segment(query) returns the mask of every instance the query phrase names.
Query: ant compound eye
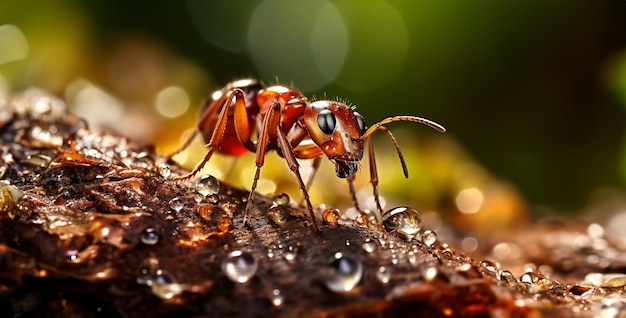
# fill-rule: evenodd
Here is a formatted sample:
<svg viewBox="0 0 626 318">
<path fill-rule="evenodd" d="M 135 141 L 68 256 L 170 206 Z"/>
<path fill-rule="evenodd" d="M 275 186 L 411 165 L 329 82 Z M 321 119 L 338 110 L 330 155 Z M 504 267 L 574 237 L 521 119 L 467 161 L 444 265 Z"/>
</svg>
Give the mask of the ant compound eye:
<svg viewBox="0 0 626 318">
<path fill-rule="evenodd" d="M 357 122 L 359 126 L 360 134 L 362 135 L 364 134 L 366 130 L 365 121 L 363 116 L 356 112 L 354 114 L 357 120 Z"/>
<path fill-rule="evenodd" d="M 334 130 L 336 126 L 336 118 L 334 114 L 329 110 L 321 110 L 317 117 L 317 122 L 320 129 L 326 134 L 331 134 Z"/>
</svg>

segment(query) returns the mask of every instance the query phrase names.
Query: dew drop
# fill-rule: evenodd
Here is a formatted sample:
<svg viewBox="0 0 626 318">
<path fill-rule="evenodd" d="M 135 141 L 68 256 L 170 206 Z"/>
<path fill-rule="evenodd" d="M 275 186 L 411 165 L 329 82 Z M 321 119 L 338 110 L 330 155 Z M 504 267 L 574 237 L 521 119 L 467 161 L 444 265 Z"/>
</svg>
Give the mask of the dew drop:
<svg viewBox="0 0 626 318">
<path fill-rule="evenodd" d="M 201 203 L 204 199 L 204 197 L 203 196 L 199 194 L 195 194 L 194 197 L 194 201 L 197 203 Z"/>
<path fill-rule="evenodd" d="M 425 281 L 430 281 L 434 279 L 437 275 L 438 273 L 438 269 L 436 266 L 432 265 L 424 268 L 423 268 L 421 272 L 423 277 Z"/>
<path fill-rule="evenodd" d="M 281 206 L 287 206 L 290 202 L 290 197 L 285 193 L 278 193 L 278 194 L 274 196 L 273 201 L 274 205 Z"/>
<path fill-rule="evenodd" d="M 289 246 L 283 256 L 288 262 L 293 263 L 295 260 L 297 256 L 298 252 L 298 248 L 294 246 Z"/>
<path fill-rule="evenodd" d="M 438 238 L 436 232 L 433 231 L 429 229 L 430 230 L 425 230 L 422 234 L 422 241 L 426 246 L 431 247 L 437 242 Z"/>
<path fill-rule="evenodd" d="M 379 267 L 376 273 L 376 277 L 378 281 L 384 284 L 387 284 L 390 280 L 391 275 L 389 270 L 384 266 L 380 266 L 382 267 Z"/>
<path fill-rule="evenodd" d="M 219 204 L 220 201 L 219 196 L 218 194 L 211 194 L 207 196 L 207 201 L 213 205 L 215 206 Z"/>
<path fill-rule="evenodd" d="M 281 306 L 284 302 L 284 297 L 281 293 L 279 289 L 275 289 L 271 291 L 270 299 L 271 303 L 275 306 Z"/>
<path fill-rule="evenodd" d="M 177 212 L 181 211 L 183 209 L 184 205 L 184 204 L 180 198 L 176 197 L 169 201 L 169 207 L 173 210 Z"/>
<path fill-rule="evenodd" d="M 417 211 L 408 207 L 397 207 L 385 212 L 382 217 L 382 223 L 388 231 L 401 237 L 407 240 L 410 240 L 417 235 L 421 228 L 421 217 Z"/>
<path fill-rule="evenodd" d="M 134 156 L 137 161 L 137 166 L 147 169 L 153 169 L 155 164 L 154 160 L 147 151 L 143 151 Z"/>
<path fill-rule="evenodd" d="M 346 292 L 352 290 L 361 280 L 363 272 L 363 266 L 360 261 L 352 257 L 343 255 L 344 254 L 338 252 L 334 256 L 329 265 L 324 268 L 323 273 L 323 279 L 325 284 L 328 289 L 334 292 Z"/>
<path fill-rule="evenodd" d="M 365 252 L 370 253 L 374 252 L 376 248 L 376 243 L 370 239 L 369 238 L 365 240 L 366 241 L 362 244 L 362 248 Z"/>
<path fill-rule="evenodd" d="M 155 273 L 155 275 L 152 281 L 153 284 L 172 284 L 176 283 L 176 281 L 172 274 L 165 270 L 161 269 L 157 269 Z"/>
<path fill-rule="evenodd" d="M 141 242 L 147 245 L 155 245 L 157 242 L 158 244 L 159 236 L 153 228 L 146 228 L 141 235 Z"/>
<path fill-rule="evenodd" d="M 508 285 L 512 284 L 517 281 L 516 280 L 513 274 L 509 271 L 505 271 L 507 270 L 503 271 L 499 274 L 498 280 L 503 282 L 507 284 Z"/>
<path fill-rule="evenodd" d="M 167 178 L 171 175 L 171 170 L 169 166 L 169 165 L 163 163 L 158 165 L 158 172 L 162 177 Z"/>
<path fill-rule="evenodd" d="M 195 188 L 196 192 L 206 197 L 206 196 L 219 193 L 220 183 L 214 176 L 206 174 L 208 175 L 203 175 L 197 180 Z"/>
<path fill-rule="evenodd" d="M 227 278 L 236 283 L 244 283 L 254 276 L 258 267 L 258 262 L 251 253 L 236 250 L 229 253 L 226 258 L 222 261 L 221 268 Z"/>
<path fill-rule="evenodd" d="M 480 265 L 483 270 L 492 275 L 496 275 L 498 270 L 498 266 L 496 263 L 486 260 L 484 260 L 480 262 Z"/>
<path fill-rule="evenodd" d="M 541 278 L 542 277 L 538 274 L 534 272 L 527 272 L 523 274 L 522 274 L 519 279 L 519 282 L 524 283 L 530 284 L 537 283 Z"/>
<path fill-rule="evenodd" d="M 151 292 L 162 299 L 170 299 L 182 293 L 183 291 L 183 286 L 176 281 L 172 274 L 165 270 L 157 269 L 151 283 Z"/>
<path fill-rule="evenodd" d="M 283 207 L 279 205 L 274 204 L 268 208 L 267 213 L 268 219 L 277 224 L 281 224 L 285 222 L 289 214 L 287 210 L 283 209 Z"/>
<path fill-rule="evenodd" d="M 333 224 L 338 222 L 337 221 L 339 220 L 340 214 L 338 209 L 327 209 L 323 211 L 322 215 L 322 219 L 324 222 Z"/>
</svg>

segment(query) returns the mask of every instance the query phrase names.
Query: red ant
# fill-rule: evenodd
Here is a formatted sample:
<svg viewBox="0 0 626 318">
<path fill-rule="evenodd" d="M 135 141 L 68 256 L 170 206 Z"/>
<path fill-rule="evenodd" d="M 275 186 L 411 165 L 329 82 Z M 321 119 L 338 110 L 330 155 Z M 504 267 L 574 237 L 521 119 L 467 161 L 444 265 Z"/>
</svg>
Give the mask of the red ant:
<svg viewBox="0 0 626 318">
<path fill-rule="evenodd" d="M 210 159 L 215 151 L 228 155 L 239 156 L 249 151 L 256 153 L 256 171 L 244 214 L 244 224 L 248 223 L 257 182 L 268 150 L 276 150 L 284 158 L 296 177 L 306 202 L 312 223 L 317 230 L 319 228 L 306 190 L 321 162 L 322 155 L 326 155 L 330 161 L 334 163 L 337 177 L 348 179 L 352 198 L 356 208 L 360 211 L 353 185 L 354 176 L 358 169 L 358 165 L 363 156 L 365 140 L 369 140 L 368 150 L 371 181 L 375 200 L 378 210 L 382 212 L 377 188 L 378 180 L 374 154 L 370 136 L 377 130 L 382 130 L 389 136 L 397 151 L 406 178 L 408 171 L 397 141 L 389 130 L 382 125 L 397 121 L 407 121 L 421 123 L 441 132 L 446 132 L 444 127 L 430 120 L 414 116 L 395 116 L 386 118 L 367 128 L 363 117 L 351 107 L 337 101 L 319 100 L 310 102 L 297 90 L 284 86 L 276 86 L 266 87 L 254 80 L 247 79 L 232 82 L 222 89 L 221 94 L 212 101 L 207 103 L 202 113 L 196 130 L 169 158 L 187 148 L 199 132 L 202 136 L 208 149 L 204 158 L 193 171 L 176 179 L 182 181 L 193 178 Z M 303 159 L 313 159 L 312 172 L 306 184 L 302 179 L 296 158 Z M 254 131 L 257 135 L 256 141 L 251 139 Z"/>
</svg>

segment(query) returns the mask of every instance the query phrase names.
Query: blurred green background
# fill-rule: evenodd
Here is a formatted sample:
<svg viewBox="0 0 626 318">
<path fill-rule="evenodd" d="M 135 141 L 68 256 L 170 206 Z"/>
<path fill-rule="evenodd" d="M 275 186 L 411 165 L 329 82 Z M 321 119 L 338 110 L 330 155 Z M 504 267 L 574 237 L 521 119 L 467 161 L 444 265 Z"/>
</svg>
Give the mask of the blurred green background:
<svg viewBox="0 0 626 318">
<path fill-rule="evenodd" d="M 35 84 L 67 98 L 69 89 L 80 79 L 112 92 L 128 105 L 144 100 L 168 84 L 186 88 L 191 107 L 197 107 L 211 92 L 231 80 L 252 76 L 270 83 L 292 84 L 309 96 L 339 96 L 355 104 L 369 123 L 397 114 L 413 114 L 433 119 L 448 128 L 447 137 L 456 140 L 481 165 L 498 178 L 516 185 L 536 214 L 545 207 L 563 214 L 581 211 L 599 188 L 623 189 L 626 184 L 625 126 L 626 84 L 626 1 L 331 1 L 324 0 L 304 1 L 271 0 L 257 1 L 121 1 L 30 1 L 4 0 L 0 3 L 0 74 L 11 90 L 19 90 Z M 436 134 L 421 126 L 398 123 L 420 136 Z M 195 109 L 181 111 L 188 120 L 196 115 Z M 411 148 L 411 140 L 401 140 L 402 149 Z M 151 71 L 151 65 L 159 65 L 160 71 Z"/>
</svg>

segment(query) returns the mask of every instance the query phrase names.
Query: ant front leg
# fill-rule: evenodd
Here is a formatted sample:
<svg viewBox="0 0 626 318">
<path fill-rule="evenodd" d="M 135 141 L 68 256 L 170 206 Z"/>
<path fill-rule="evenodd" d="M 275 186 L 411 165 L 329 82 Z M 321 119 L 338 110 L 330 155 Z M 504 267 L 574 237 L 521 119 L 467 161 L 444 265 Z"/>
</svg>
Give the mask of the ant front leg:
<svg viewBox="0 0 626 318">
<path fill-rule="evenodd" d="M 373 194 L 376 206 L 378 213 L 377 218 L 379 222 L 383 212 L 378 191 L 378 178 L 376 162 L 373 145 L 372 139 L 368 137 L 368 154 L 370 170 L 370 182 L 373 188 Z M 350 193 L 355 208 L 359 213 L 365 216 L 365 211 L 360 208 L 356 194 L 354 183 L 355 175 L 351 175 L 346 178 L 347 182 L 348 180 Z"/>
<path fill-rule="evenodd" d="M 268 146 L 269 132 L 269 128 L 280 129 L 278 126 L 280 122 L 280 110 L 281 106 L 278 102 L 274 102 L 271 106 L 270 109 L 264 118 L 259 136 L 256 145 L 256 159 L 255 163 L 257 168 L 255 174 L 244 213 L 244 217 L 243 219 L 244 225 L 248 225 L 250 218 L 250 210 L 251 210 L 257 183 L 260 177 L 260 172 L 263 165 Z"/>
<path fill-rule="evenodd" d="M 381 206 L 380 201 L 378 190 L 378 178 L 376 162 L 374 151 L 373 142 L 371 138 L 368 138 L 368 154 L 370 170 L 370 181 L 372 185 L 373 189 L 373 194 L 379 215 L 376 217 L 381 220 L 383 211 Z"/>
<path fill-rule="evenodd" d="M 311 171 L 309 175 L 305 184 L 305 188 L 309 189 L 318 170 L 321 163 L 323 152 L 319 146 L 312 144 L 308 144 L 304 145 L 300 145 L 296 146 L 293 150 L 296 158 L 303 159 L 313 159 L 311 167 Z M 298 203 L 300 206 L 304 200 L 304 196 Z"/>
<path fill-rule="evenodd" d="M 277 137 L 278 146 L 282 153 L 289 167 L 294 173 L 301 189 L 308 208 L 311 220 L 315 229 L 320 230 L 314 214 L 312 205 L 304 182 L 299 172 L 299 166 L 293 149 L 290 144 L 286 135 L 281 129 L 280 123 L 281 113 L 281 106 L 278 102 L 274 102 L 271 106 L 264 119 L 257 145 L 256 160 L 257 169 L 254 178 L 253 184 L 248 198 L 248 202 L 246 206 L 244 218 L 244 223 L 249 224 L 249 214 L 252 207 L 252 202 L 257 184 L 260 174 L 261 167 L 263 166 L 268 144 L 269 135 L 271 134 Z"/>
</svg>

